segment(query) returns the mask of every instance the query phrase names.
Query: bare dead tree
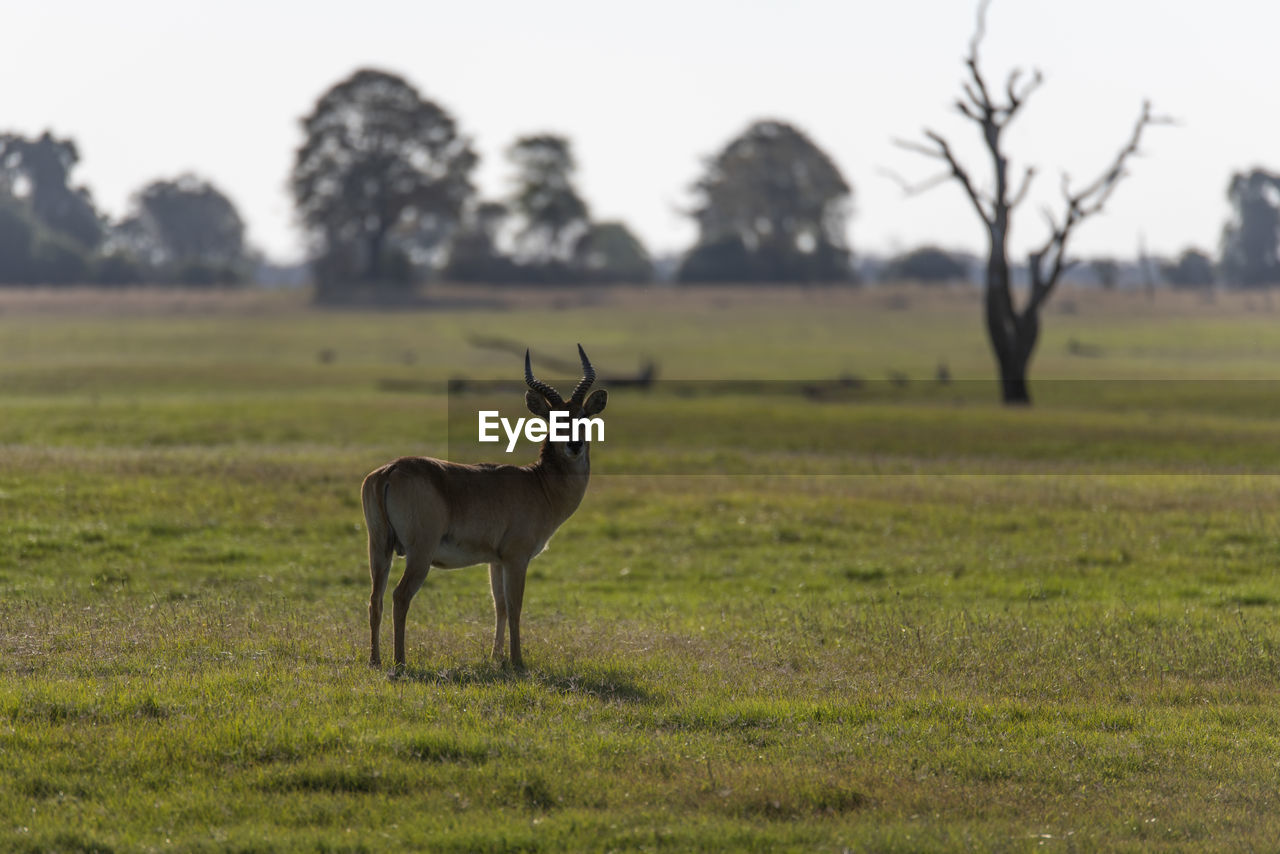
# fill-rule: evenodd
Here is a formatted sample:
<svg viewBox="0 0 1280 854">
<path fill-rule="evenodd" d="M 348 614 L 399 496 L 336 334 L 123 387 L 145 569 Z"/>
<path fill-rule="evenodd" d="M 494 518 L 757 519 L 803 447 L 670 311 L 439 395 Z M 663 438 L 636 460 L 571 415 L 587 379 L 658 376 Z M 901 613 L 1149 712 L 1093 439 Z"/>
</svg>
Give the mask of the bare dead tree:
<svg viewBox="0 0 1280 854">
<path fill-rule="evenodd" d="M 1011 71 L 1002 90 L 993 92 L 979 66 L 979 48 L 984 35 L 986 13 L 990 0 L 980 0 L 975 30 L 965 62 L 969 78 L 962 83 L 963 96 L 956 99 L 955 109 L 979 127 L 993 164 L 993 189 L 980 188 L 942 135 L 926 128 L 923 133 L 928 143 L 898 141 L 900 146 L 943 162 L 947 170 L 922 184 L 906 187 L 909 193 L 919 193 L 953 179 L 961 185 L 988 232 L 990 246 L 986 276 L 985 313 L 990 341 L 999 367 L 1003 401 L 1008 404 L 1030 404 L 1026 372 L 1040 332 L 1040 313 L 1063 273 L 1072 263 L 1066 253 L 1069 237 L 1082 221 L 1100 212 L 1126 173 L 1126 163 L 1138 153 L 1142 135 L 1147 126 L 1169 121 L 1152 114 L 1150 103 L 1145 101 L 1128 141 L 1098 178 L 1075 192 L 1065 174 L 1061 186 L 1063 209 L 1059 214 L 1046 208 L 1044 214 L 1050 232 L 1047 239 L 1029 253 L 1030 288 L 1020 307 L 1012 294 L 1008 247 L 1012 214 L 1026 198 L 1037 170 L 1026 166 L 1014 187 L 1009 178 L 1010 162 L 1002 146 L 1002 134 L 1044 79 L 1038 70 L 1025 80 L 1020 69 Z"/>
</svg>

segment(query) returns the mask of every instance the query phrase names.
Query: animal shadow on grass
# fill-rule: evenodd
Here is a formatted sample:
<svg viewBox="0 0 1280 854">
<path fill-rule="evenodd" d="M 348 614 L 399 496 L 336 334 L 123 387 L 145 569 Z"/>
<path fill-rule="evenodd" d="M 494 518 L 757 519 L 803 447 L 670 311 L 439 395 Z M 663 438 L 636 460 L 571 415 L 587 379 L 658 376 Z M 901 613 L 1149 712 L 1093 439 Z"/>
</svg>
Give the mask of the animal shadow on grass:
<svg viewBox="0 0 1280 854">
<path fill-rule="evenodd" d="M 528 683 L 558 694 L 576 694 L 591 697 L 599 701 L 641 704 L 653 702 L 655 698 L 650 691 L 640 685 L 629 673 L 613 668 L 587 668 L 580 671 L 558 668 L 532 668 L 522 671 L 485 661 L 479 664 L 440 668 L 407 668 L 389 673 L 389 678 L 426 684 L 460 686 Z"/>
</svg>

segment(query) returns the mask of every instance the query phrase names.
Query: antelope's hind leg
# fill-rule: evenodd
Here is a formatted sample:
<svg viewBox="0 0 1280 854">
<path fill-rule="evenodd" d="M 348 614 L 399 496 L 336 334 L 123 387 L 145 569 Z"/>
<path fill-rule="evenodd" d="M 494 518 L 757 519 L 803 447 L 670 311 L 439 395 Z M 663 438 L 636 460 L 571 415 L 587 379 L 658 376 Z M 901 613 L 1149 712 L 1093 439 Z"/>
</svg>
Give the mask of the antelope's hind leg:
<svg viewBox="0 0 1280 854">
<path fill-rule="evenodd" d="M 383 610 L 383 600 L 393 558 L 393 546 L 388 542 L 384 544 L 376 541 L 371 535 L 369 545 L 369 560 L 372 590 L 369 605 L 369 619 L 371 640 L 370 653 L 370 665 L 375 667 L 381 665 L 380 648 L 380 628 Z"/>
<path fill-rule="evenodd" d="M 406 558 L 406 567 L 403 575 L 393 592 L 394 652 L 394 662 L 397 667 L 403 668 L 405 664 L 405 624 L 410 603 L 426 579 L 431 566 L 432 550 L 416 549 L 409 549 Z"/>
</svg>

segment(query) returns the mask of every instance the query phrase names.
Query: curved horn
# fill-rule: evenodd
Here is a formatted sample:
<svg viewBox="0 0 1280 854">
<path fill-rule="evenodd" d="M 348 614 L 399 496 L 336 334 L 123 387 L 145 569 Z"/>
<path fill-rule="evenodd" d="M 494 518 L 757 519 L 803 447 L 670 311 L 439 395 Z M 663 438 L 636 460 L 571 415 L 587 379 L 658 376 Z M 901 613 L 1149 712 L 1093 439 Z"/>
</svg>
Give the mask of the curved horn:
<svg viewBox="0 0 1280 854">
<path fill-rule="evenodd" d="M 583 369 L 583 378 L 576 386 L 571 396 L 571 402 L 579 406 L 583 403 L 586 393 L 594 382 L 596 377 L 595 371 L 581 345 L 577 345 Z"/>
<path fill-rule="evenodd" d="M 548 384 L 537 379 L 532 373 L 529 350 L 527 348 L 525 360 L 525 380 L 528 387 L 542 396 L 555 407 L 563 406 L 564 402 L 557 390 Z"/>
</svg>

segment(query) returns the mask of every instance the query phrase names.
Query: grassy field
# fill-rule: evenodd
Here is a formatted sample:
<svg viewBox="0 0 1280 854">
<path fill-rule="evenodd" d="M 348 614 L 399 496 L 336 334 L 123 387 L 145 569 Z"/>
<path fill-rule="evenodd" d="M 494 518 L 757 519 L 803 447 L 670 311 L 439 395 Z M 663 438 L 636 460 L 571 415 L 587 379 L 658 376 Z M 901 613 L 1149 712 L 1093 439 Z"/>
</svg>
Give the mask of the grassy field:
<svg viewBox="0 0 1280 854">
<path fill-rule="evenodd" d="M 536 295 L 483 290 L 440 293 L 427 311 L 321 311 L 293 296 L 0 293 L 0 851 L 20 852 L 295 851 L 1256 850 L 1274 847 L 1280 829 L 1280 318 L 1264 298 L 1059 294 L 1033 368 L 1033 410 L 999 408 L 973 293 L 908 291 L 655 291 Z M 652 357 L 666 382 L 647 392 L 614 389 L 587 499 L 531 569 L 523 619 L 526 674 L 487 663 L 492 617 L 484 569 L 432 573 L 409 614 L 408 673 L 398 678 L 366 666 L 368 581 L 358 487 L 365 472 L 402 453 L 448 453 L 446 379 L 519 379 L 519 357 L 467 344 L 476 333 L 527 342 L 537 354 L 569 359 L 581 340 L 603 374 L 627 374 Z M 689 394 L 686 380 L 742 380 L 713 394 Z M 804 384 L 835 380 L 833 396 L 807 396 Z"/>
</svg>

